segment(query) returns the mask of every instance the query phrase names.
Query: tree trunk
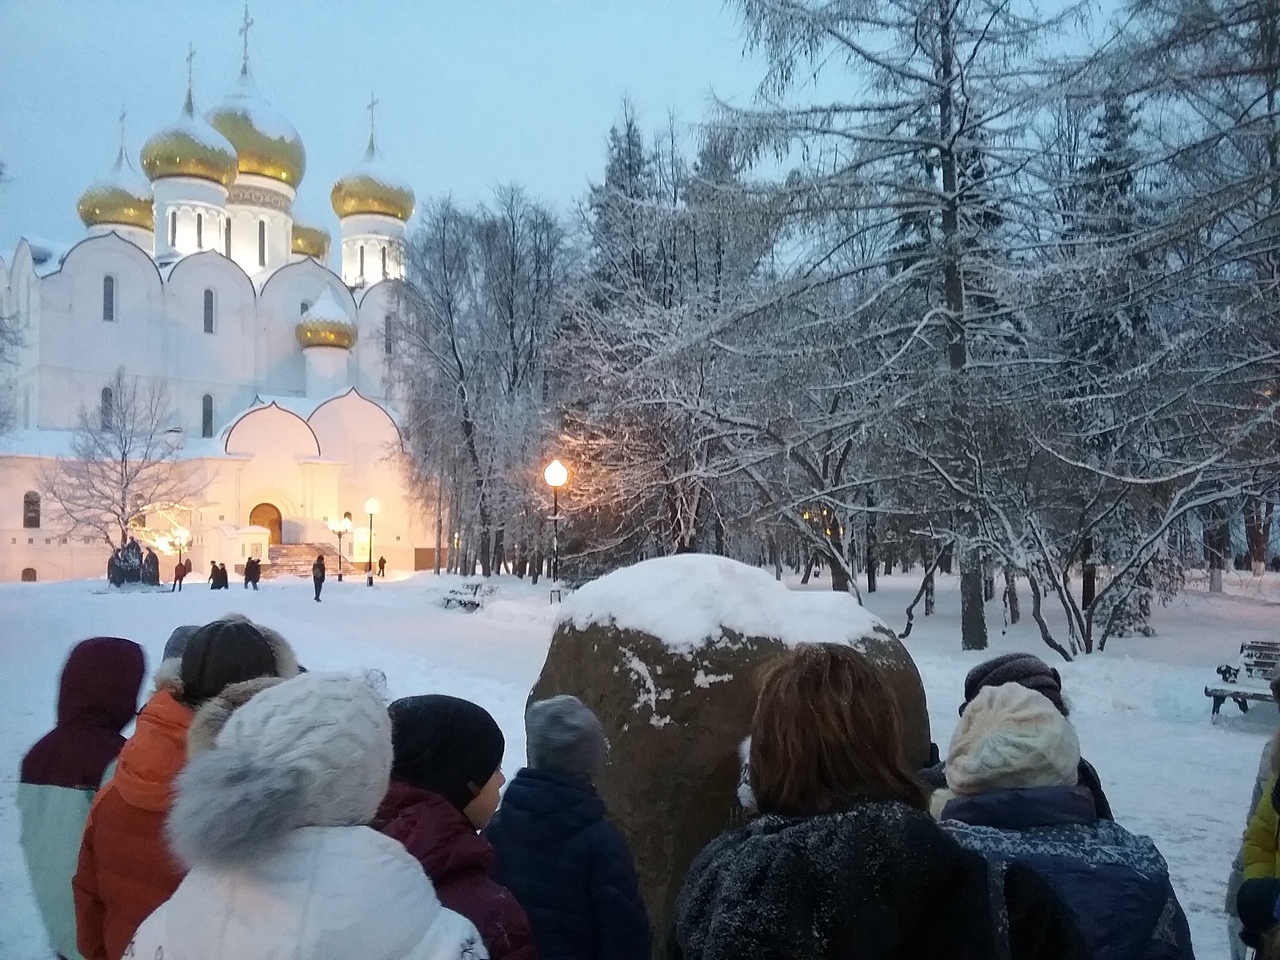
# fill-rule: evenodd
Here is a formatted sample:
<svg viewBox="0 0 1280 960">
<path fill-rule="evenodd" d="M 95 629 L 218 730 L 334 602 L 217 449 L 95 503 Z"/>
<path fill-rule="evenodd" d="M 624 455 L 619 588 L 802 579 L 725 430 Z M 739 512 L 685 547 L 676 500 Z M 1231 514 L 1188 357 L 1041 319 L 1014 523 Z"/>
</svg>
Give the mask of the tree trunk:
<svg viewBox="0 0 1280 960">
<path fill-rule="evenodd" d="M 801 585 L 807 585 L 809 582 L 813 573 L 816 560 L 816 555 L 810 554 L 806 561 L 804 571 L 800 581 Z"/>
<path fill-rule="evenodd" d="M 953 561 L 954 553 L 952 544 L 947 544 L 943 548 L 938 563 L 938 569 L 944 574 L 950 576 L 953 572 Z"/>
<path fill-rule="evenodd" d="M 935 562 L 932 555 L 937 546 L 930 541 L 925 546 L 922 558 L 926 566 L 926 575 L 924 583 L 924 598 L 925 606 L 924 613 L 926 617 L 935 614 L 935 571 L 941 564 L 942 556 Z"/>
<path fill-rule="evenodd" d="M 984 603 L 993 600 L 995 595 L 995 580 L 993 566 L 984 558 L 982 563 L 983 575 L 983 599 Z"/>
<path fill-rule="evenodd" d="M 868 594 L 876 592 L 877 587 L 876 578 L 877 570 L 876 537 L 874 515 L 871 510 L 874 506 L 874 500 L 872 494 L 868 492 L 867 497 L 868 512 L 866 524 L 866 568 L 867 590 Z"/>
<path fill-rule="evenodd" d="M 494 552 L 493 563 L 495 572 L 500 575 L 502 571 L 505 561 L 505 528 L 499 527 L 494 533 Z"/>
<path fill-rule="evenodd" d="M 977 554 L 972 551 L 961 558 L 960 573 L 962 650 L 985 650 L 988 646 L 988 640 L 983 599 L 984 581 L 984 571 Z"/>
<path fill-rule="evenodd" d="M 776 580 L 781 583 L 783 576 L 783 569 L 781 555 L 778 546 L 776 537 L 773 531 L 769 531 L 767 535 L 768 559 L 774 570 Z"/>
<path fill-rule="evenodd" d="M 831 569 L 831 583 L 833 591 L 844 592 L 849 592 L 849 577 L 843 566 L 833 561 L 830 565 Z"/>
<path fill-rule="evenodd" d="M 1010 626 L 1018 624 L 1020 620 L 1020 607 L 1015 576 L 1011 568 L 1007 564 L 1004 568 L 1005 594 L 1005 600 L 1008 612 Z"/>
<path fill-rule="evenodd" d="M 1072 659 L 1071 655 L 1059 644 L 1054 640 L 1047 624 L 1042 614 L 1042 593 L 1034 571 L 1028 573 L 1028 582 L 1032 597 L 1032 617 L 1039 628 L 1042 640 L 1052 649 L 1059 653 L 1069 663 Z"/>
<path fill-rule="evenodd" d="M 1206 528 L 1206 547 L 1210 576 L 1210 592 L 1218 594 L 1223 593 L 1223 571 L 1226 566 L 1230 540 L 1229 529 L 1224 519 L 1221 518 L 1222 510 L 1216 506 L 1213 510 L 1213 525 Z"/>
<path fill-rule="evenodd" d="M 1082 571 L 1081 610 L 1088 610 L 1095 600 L 1096 594 L 1096 566 L 1093 562 L 1093 538 L 1090 536 L 1083 539 L 1081 549 Z"/>
</svg>

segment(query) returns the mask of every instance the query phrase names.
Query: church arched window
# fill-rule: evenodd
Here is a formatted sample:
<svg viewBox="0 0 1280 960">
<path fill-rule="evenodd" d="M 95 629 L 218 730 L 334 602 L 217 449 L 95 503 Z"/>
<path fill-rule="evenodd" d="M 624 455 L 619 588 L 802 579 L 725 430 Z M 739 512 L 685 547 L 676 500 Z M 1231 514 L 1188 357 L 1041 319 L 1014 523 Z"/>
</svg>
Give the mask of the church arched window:
<svg viewBox="0 0 1280 960">
<path fill-rule="evenodd" d="M 24 494 L 23 501 L 23 529 L 39 529 L 41 525 L 41 500 L 39 494 L 33 491 L 29 491 Z"/>
<path fill-rule="evenodd" d="M 171 247 L 176 246 L 177 232 L 177 211 L 170 211 L 168 221 L 168 242 Z"/>
<path fill-rule="evenodd" d="M 266 266 L 266 220 L 260 220 L 258 224 L 258 264 L 261 268 Z"/>
<path fill-rule="evenodd" d="M 197 213 L 196 218 L 196 239 L 198 249 L 203 249 L 203 213 Z"/>
<path fill-rule="evenodd" d="M 389 314 L 384 317 L 384 355 L 390 357 L 393 353 L 393 333 L 392 318 Z"/>
<path fill-rule="evenodd" d="M 213 435 L 213 428 L 214 412 L 213 399 L 211 395 L 206 394 L 202 397 L 201 430 L 201 437 L 210 439 Z"/>
<path fill-rule="evenodd" d="M 112 388 L 106 387 L 102 389 L 100 397 L 100 421 L 101 429 L 106 430 L 110 429 L 113 419 L 113 405 L 114 401 Z"/>
<path fill-rule="evenodd" d="M 208 288 L 204 290 L 203 303 L 203 329 L 206 334 L 213 334 L 215 317 L 214 312 L 215 304 L 214 291 Z"/>
<path fill-rule="evenodd" d="M 231 217 L 227 216 L 224 227 L 224 255 L 229 258 L 232 251 L 232 226 Z"/>
<path fill-rule="evenodd" d="M 312 305 L 310 301 L 304 300 L 300 302 L 300 315 L 305 315 Z"/>
<path fill-rule="evenodd" d="M 116 297 L 115 280 L 113 276 L 108 275 L 103 278 L 102 320 L 109 322 L 114 322 L 116 311 Z"/>
<path fill-rule="evenodd" d="M 359 258 L 359 268 L 358 273 L 360 281 L 363 281 L 365 269 L 365 250 L 363 244 L 359 248 L 358 260 Z"/>
<path fill-rule="evenodd" d="M 37 582 L 37 572 L 35 568 L 29 567 L 21 569 L 21 582 L 30 582 L 32 583 Z"/>
<path fill-rule="evenodd" d="M 382 279 L 388 279 L 388 268 L 387 249 L 384 244 L 381 248 L 381 265 Z"/>
</svg>

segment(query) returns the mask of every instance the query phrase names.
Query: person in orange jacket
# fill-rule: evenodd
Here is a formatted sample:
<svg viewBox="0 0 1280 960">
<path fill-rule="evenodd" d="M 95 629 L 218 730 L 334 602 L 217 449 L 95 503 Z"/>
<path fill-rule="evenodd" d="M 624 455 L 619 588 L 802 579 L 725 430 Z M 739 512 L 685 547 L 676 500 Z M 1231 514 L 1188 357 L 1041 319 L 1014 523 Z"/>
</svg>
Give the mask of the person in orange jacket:
<svg viewBox="0 0 1280 960">
<path fill-rule="evenodd" d="M 259 677 L 294 677 L 299 669 L 294 653 L 282 636 L 237 615 L 202 626 L 189 640 L 180 660 L 166 660 L 157 672 L 156 691 L 138 715 L 135 732 L 120 752 L 114 776 L 98 793 L 89 812 L 73 882 L 78 950 L 86 960 L 120 960 L 140 924 L 176 891 L 185 873 L 169 851 L 163 828 L 174 796 L 174 781 L 186 763 L 188 732 L 196 710 L 230 685 Z"/>
</svg>

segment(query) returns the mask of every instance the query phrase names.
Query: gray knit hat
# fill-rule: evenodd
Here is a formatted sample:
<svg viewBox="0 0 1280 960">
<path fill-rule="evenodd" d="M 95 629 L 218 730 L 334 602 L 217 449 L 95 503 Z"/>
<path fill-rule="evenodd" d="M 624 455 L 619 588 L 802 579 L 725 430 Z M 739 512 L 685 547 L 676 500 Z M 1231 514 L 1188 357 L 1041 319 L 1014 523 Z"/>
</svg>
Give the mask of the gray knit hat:
<svg viewBox="0 0 1280 960">
<path fill-rule="evenodd" d="M 608 761 L 608 745 L 601 723 L 594 713 L 576 696 L 560 695 L 529 705 L 526 714 L 526 732 L 528 763 L 531 768 L 564 774 L 593 784 Z"/>
<path fill-rule="evenodd" d="M 200 625 L 184 625 L 174 629 L 165 645 L 162 656 L 162 660 L 167 660 L 181 658 L 191 637 L 200 629 Z"/>
</svg>

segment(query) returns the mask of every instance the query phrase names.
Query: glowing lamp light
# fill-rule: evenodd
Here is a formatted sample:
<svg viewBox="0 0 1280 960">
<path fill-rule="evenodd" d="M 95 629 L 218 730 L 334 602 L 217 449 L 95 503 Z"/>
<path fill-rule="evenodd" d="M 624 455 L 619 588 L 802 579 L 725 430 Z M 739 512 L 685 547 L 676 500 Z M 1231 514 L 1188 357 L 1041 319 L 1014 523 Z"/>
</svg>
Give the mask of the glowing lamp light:
<svg viewBox="0 0 1280 960">
<path fill-rule="evenodd" d="M 567 469 L 558 459 L 554 459 L 544 470 L 544 479 L 547 484 L 553 488 L 558 489 L 566 484 L 568 477 L 568 473 Z"/>
<path fill-rule="evenodd" d="M 378 500 L 374 498 L 369 498 L 364 505 L 365 512 L 372 515 L 378 513 L 380 509 L 380 504 Z"/>
</svg>

